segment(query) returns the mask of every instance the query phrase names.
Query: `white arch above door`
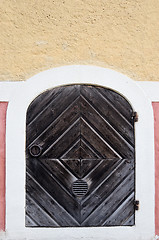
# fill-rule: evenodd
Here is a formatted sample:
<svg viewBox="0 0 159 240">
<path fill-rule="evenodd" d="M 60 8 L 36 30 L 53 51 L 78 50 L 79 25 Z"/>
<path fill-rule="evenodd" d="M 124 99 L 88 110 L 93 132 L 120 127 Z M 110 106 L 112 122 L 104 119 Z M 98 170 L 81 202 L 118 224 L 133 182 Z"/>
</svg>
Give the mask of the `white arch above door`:
<svg viewBox="0 0 159 240">
<path fill-rule="evenodd" d="M 6 217 L 6 226 L 7 230 L 4 239 L 8 239 L 12 238 L 17 240 L 22 238 L 31 239 L 40 239 L 43 235 L 45 239 L 53 239 L 57 240 L 65 236 L 65 239 L 82 239 L 117 240 L 130 239 L 134 240 L 140 239 L 149 240 L 155 236 L 154 211 L 154 147 L 153 124 L 153 116 L 151 103 L 145 95 L 141 88 L 132 80 L 124 75 L 109 69 L 94 66 L 72 65 L 51 69 L 40 73 L 32 77 L 25 82 L 17 83 L 11 83 L 14 87 L 9 96 L 9 104 L 7 116 L 7 140 L 6 159 L 7 163 L 6 168 L 7 177 L 6 194 L 7 206 Z M 34 98 L 47 89 L 69 84 L 93 84 L 113 89 L 125 97 L 130 103 L 133 108 L 138 114 L 139 120 L 135 125 L 136 151 L 136 199 L 140 201 L 140 209 L 136 213 L 136 225 L 132 227 L 109 227 L 89 228 L 62 228 L 58 229 L 52 228 L 26 228 L 25 225 L 25 130 L 26 112 L 29 105 Z"/>
</svg>

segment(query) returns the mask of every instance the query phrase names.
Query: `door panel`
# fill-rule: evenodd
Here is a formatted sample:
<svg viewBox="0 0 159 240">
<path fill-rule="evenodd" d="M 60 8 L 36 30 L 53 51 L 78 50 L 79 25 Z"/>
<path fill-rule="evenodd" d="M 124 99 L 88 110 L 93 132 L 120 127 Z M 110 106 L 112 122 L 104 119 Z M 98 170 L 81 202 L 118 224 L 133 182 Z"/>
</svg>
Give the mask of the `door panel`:
<svg viewBox="0 0 159 240">
<path fill-rule="evenodd" d="M 93 226 L 131 226 L 135 224 L 135 212 L 134 208 L 135 190 L 135 148 L 133 111 L 127 100 L 117 93 L 109 89 L 94 86 L 82 85 L 72 85 L 52 89 L 40 94 L 30 105 L 27 112 L 26 131 L 26 227 L 65 227 L 82 226 L 86 227 Z"/>
</svg>

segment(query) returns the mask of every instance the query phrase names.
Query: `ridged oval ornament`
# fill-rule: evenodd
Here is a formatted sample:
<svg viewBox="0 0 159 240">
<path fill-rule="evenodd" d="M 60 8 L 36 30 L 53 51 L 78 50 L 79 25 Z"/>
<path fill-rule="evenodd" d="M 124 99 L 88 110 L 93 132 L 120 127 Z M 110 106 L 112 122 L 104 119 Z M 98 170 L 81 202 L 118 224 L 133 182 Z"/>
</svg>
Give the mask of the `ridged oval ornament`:
<svg viewBox="0 0 159 240">
<path fill-rule="evenodd" d="M 74 182 L 73 181 L 72 190 L 73 194 L 77 197 L 82 197 L 87 193 L 88 189 L 88 185 L 86 181 L 80 179 L 78 180 Z"/>
</svg>

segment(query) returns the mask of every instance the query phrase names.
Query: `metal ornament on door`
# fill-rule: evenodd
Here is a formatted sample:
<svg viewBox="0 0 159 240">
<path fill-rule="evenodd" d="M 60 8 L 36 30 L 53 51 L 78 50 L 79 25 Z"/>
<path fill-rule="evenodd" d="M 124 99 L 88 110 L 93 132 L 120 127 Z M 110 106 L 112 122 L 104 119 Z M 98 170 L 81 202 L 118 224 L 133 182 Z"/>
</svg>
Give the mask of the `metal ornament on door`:
<svg viewBox="0 0 159 240">
<path fill-rule="evenodd" d="M 100 226 L 131 226 L 135 224 L 135 149 L 134 126 L 134 113 L 132 107 L 124 97 L 110 89 L 89 85 L 70 85 L 52 89 L 40 94 L 30 105 L 27 112 L 26 125 L 26 227 L 79 227 Z"/>
</svg>

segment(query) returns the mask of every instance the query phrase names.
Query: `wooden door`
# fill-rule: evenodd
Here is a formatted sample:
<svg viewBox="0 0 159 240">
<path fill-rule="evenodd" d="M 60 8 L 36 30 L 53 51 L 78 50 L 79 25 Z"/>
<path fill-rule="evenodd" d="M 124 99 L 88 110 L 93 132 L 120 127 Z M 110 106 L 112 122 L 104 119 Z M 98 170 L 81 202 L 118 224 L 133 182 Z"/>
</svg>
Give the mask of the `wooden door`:
<svg viewBox="0 0 159 240">
<path fill-rule="evenodd" d="M 30 105 L 27 112 L 26 127 L 26 227 L 74 227 L 82 226 L 86 227 L 93 226 L 131 226 L 135 224 L 135 212 L 134 208 L 135 192 L 135 156 L 134 121 L 132 108 L 125 98 L 112 90 L 101 87 L 86 85 L 72 85 L 55 88 L 47 91 L 39 95 Z"/>
</svg>

